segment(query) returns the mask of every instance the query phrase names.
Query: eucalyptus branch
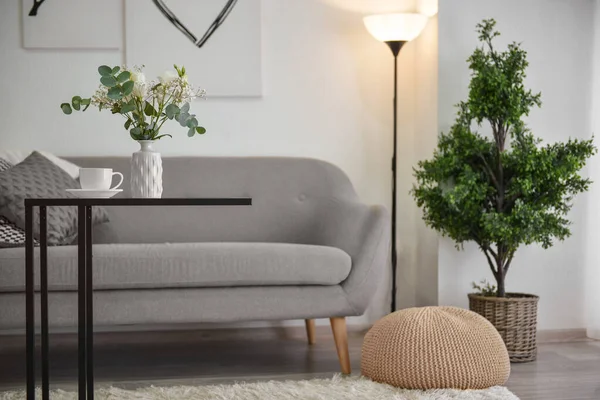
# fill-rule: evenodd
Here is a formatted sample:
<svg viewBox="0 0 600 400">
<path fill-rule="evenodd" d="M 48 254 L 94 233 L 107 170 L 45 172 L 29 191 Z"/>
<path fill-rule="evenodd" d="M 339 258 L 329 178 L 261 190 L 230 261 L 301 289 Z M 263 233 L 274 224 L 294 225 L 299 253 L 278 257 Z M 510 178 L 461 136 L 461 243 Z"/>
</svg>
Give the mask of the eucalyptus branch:
<svg viewBox="0 0 600 400">
<path fill-rule="evenodd" d="M 160 131 L 166 121 L 176 119 L 183 128 L 187 129 L 188 136 L 206 133 L 205 129 L 199 125 L 195 115 L 189 113 L 189 102 L 196 98 L 204 96 L 205 91 L 194 89 L 188 82 L 185 67 L 174 66 L 175 71 L 166 71 L 157 81 L 153 81 L 148 84 L 140 66 L 132 69 L 102 65 L 98 68 L 101 86 L 90 99 L 83 99 L 78 96 L 73 97 L 71 103 L 61 103 L 61 109 L 66 114 L 70 114 L 74 111 L 85 111 L 91 103 L 101 110 L 110 109 L 113 113 L 119 113 L 126 119 L 125 126 L 133 140 L 157 140 L 171 134 L 161 134 Z M 178 106 L 183 104 L 182 109 Z"/>
<path fill-rule="evenodd" d="M 161 110 L 160 108 L 159 115 L 161 115 L 162 114 L 164 110 L 165 104 L 171 104 L 172 98 L 173 100 L 173 95 L 170 95 L 165 102 L 161 105 Z M 160 124 L 157 129 L 157 131 L 161 131 L 160 130 L 164 124 L 168 119 L 168 118 L 166 115 L 162 120 Z"/>
</svg>

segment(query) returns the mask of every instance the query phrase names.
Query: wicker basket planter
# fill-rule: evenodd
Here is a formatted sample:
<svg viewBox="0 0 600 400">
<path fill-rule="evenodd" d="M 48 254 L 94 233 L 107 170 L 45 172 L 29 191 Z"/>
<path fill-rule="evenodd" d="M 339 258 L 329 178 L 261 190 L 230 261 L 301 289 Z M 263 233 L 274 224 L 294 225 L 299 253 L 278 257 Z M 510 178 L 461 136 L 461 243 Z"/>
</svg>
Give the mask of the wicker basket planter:
<svg viewBox="0 0 600 400">
<path fill-rule="evenodd" d="M 470 309 L 488 319 L 496 328 L 503 339 L 508 351 L 511 362 L 526 362 L 535 361 L 537 354 L 537 308 L 539 296 L 519 293 L 508 293 L 506 298 L 489 297 L 473 294 L 468 295 Z"/>
</svg>

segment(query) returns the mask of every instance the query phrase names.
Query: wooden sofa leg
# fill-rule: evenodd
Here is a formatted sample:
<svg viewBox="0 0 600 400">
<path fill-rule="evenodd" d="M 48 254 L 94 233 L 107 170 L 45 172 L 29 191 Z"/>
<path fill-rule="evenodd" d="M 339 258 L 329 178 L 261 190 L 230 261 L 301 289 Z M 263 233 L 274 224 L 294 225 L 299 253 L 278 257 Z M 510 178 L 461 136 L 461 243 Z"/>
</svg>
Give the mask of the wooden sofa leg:
<svg viewBox="0 0 600 400">
<path fill-rule="evenodd" d="M 347 374 L 351 374 L 351 368 L 348 345 L 347 334 L 347 330 L 345 317 L 335 317 L 330 319 L 331 326 L 334 337 L 337 352 L 341 368 L 342 373 Z"/>
<path fill-rule="evenodd" d="M 308 337 L 308 341 L 309 345 L 312 345 L 316 343 L 315 323 L 315 319 L 306 319 L 305 321 L 307 337 Z"/>
</svg>

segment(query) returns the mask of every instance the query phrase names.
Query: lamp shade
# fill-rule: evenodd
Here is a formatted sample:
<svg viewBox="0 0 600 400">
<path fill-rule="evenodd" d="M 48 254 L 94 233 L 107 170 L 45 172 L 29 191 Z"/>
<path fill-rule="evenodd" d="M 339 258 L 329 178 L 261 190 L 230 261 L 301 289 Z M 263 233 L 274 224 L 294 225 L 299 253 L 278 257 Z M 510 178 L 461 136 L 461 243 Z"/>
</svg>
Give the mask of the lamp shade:
<svg viewBox="0 0 600 400">
<path fill-rule="evenodd" d="M 378 40 L 383 42 L 394 41 L 410 41 L 416 38 L 424 28 L 428 19 L 425 15 L 413 13 L 397 13 L 393 14 L 381 14 L 364 17 L 364 23 L 368 31 Z"/>
<path fill-rule="evenodd" d="M 417 11 L 420 13 L 429 17 L 431 17 L 435 16 L 438 12 L 438 0 L 418 0 L 417 3 Z"/>
</svg>

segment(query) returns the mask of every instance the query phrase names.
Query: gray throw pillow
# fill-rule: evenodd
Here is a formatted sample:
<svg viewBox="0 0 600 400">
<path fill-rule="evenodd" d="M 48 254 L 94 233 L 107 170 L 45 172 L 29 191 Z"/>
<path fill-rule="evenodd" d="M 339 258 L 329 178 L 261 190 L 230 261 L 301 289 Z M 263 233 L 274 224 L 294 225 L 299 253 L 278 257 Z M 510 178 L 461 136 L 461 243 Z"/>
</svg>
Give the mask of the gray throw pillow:
<svg viewBox="0 0 600 400">
<path fill-rule="evenodd" d="M 25 211 L 24 202 L 25 198 L 58 198 L 73 197 L 64 189 L 80 187 L 77 181 L 70 176 L 64 171 L 38 152 L 34 152 L 24 160 L 24 161 L 5 171 L 0 172 L 0 214 L 20 228 L 25 230 Z M 77 234 L 77 207 L 49 207 L 47 211 L 47 236 L 49 245 L 59 245 L 71 243 Z M 92 223 L 96 224 L 109 221 L 105 210 L 100 207 L 94 207 Z M 36 206 L 34 214 L 34 237 L 39 240 L 39 211 Z"/>
<path fill-rule="evenodd" d="M 0 158 L 0 172 L 7 170 L 13 167 L 13 165 L 4 159 Z"/>
</svg>

